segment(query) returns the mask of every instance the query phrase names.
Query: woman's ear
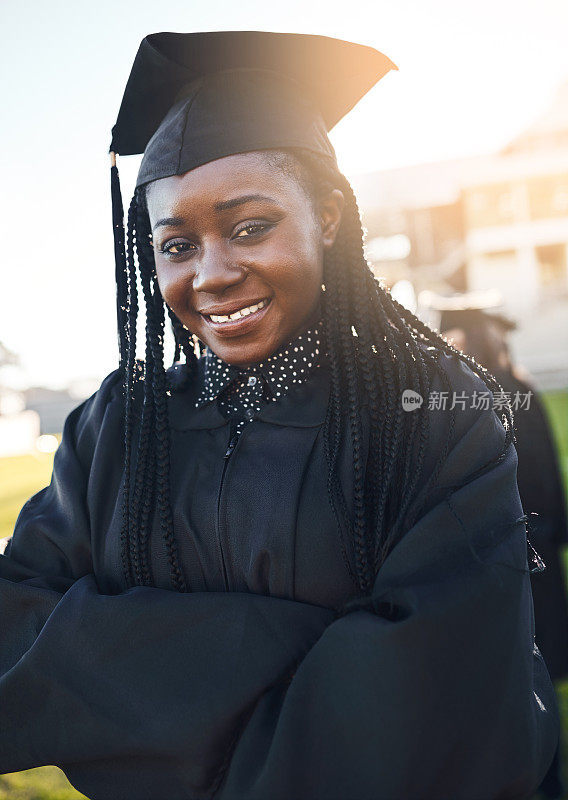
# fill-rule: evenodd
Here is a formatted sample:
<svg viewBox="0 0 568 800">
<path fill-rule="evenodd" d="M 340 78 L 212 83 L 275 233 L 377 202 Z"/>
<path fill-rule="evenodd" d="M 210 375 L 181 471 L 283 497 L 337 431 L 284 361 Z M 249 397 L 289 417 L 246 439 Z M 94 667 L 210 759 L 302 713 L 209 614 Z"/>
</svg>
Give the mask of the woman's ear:
<svg viewBox="0 0 568 800">
<path fill-rule="evenodd" d="M 322 239 L 324 249 L 328 249 L 332 247 L 335 241 L 340 225 L 345 202 L 343 193 L 338 189 L 334 189 L 319 201 L 319 215 L 321 223 Z"/>
</svg>

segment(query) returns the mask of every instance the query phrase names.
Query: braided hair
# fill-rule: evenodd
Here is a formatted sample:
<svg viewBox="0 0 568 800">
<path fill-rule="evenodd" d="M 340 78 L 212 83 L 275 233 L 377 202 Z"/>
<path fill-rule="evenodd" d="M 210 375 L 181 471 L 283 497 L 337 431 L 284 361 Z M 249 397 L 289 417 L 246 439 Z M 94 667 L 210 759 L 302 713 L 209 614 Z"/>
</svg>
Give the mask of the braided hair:
<svg viewBox="0 0 568 800">
<path fill-rule="evenodd" d="M 416 489 L 422 473 L 429 433 L 428 404 L 411 414 L 404 413 L 400 400 L 403 389 L 411 388 L 427 398 L 435 369 L 449 391 L 452 385 L 439 358 L 440 352 L 460 357 L 494 392 L 501 388 L 493 376 L 472 358 L 452 347 L 447 341 L 398 303 L 374 276 L 364 256 L 362 224 L 356 198 L 349 183 L 332 161 L 303 150 L 266 151 L 266 158 L 295 178 L 314 201 L 332 188 L 341 189 L 346 203 L 335 243 L 325 254 L 322 311 L 331 378 L 331 386 L 323 434 L 328 471 L 327 486 L 329 501 L 341 530 L 347 532 L 354 554 L 354 579 L 362 595 L 369 593 L 381 564 L 402 533 L 417 517 Z M 129 209 L 124 277 L 118 283 L 118 301 L 125 330 L 120 336 L 125 402 L 125 483 L 121 551 L 126 585 L 154 585 L 149 555 L 149 541 L 155 515 L 158 519 L 168 556 L 172 589 L 188 591 L 175 540 L 169 488 L 169 435 L 164 347 L 165 305 L 158 286 L 144 188 L 137 189 Z M 194 378 L 202 345 L 168 308 L 175 339 L 175 361 L 184 353 L 187 380 Z M 353 507 L 348 509 L 337 471 L 342 436 L 347 435 L 352 448 L 353 480 Z M 138 273 L 146 308 L 146 349 L 143 363 L 135 359 Z M 432 486 L 447 455 L 455 418 L 451 413 L 435 467 L 424 484 L 420 497 Z M 511 408 L 506 406 L 501 414 L 506 433 L 499 459 L 503 457 L 514 435 Z M 141 382 L 143 398 L 138 437 L 134 442 L 135 391 Z M 364 442 L 362 404 L 367 406 L 370 426 L 368 442 Z M 342 541 L 344 560 L 352 571 L 346 552 L 346 542 Z"/>
</svg>

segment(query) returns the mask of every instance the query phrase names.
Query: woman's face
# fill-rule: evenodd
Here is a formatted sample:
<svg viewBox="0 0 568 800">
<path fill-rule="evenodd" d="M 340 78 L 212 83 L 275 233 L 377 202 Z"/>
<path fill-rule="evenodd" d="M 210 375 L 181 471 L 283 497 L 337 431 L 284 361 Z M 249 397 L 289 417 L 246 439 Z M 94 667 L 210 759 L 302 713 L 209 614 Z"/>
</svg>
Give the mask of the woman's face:
<svg viewBox="0 0 568 800">
<path fill-rule="evenodd" d="M 260 362 L 306 327 L 319 319 L 324 250 L 332 246 L 340 223 L 344 197 L 338 189 L 315 202 L 294 176 L 275 167 L 274 160 L 259 152 L 231 156 L 211 162 L 182 175 L 161 179 L 148 186 L 147 197 L 158 281 L 164 300 L 186 327 L 227 363 L 244 366 Z"/>
</svg>

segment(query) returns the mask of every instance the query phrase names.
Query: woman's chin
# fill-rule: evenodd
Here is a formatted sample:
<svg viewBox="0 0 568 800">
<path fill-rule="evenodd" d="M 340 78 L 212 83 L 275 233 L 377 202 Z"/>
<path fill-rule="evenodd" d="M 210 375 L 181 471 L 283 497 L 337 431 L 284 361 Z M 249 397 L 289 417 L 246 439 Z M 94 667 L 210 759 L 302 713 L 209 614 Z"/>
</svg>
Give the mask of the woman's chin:
<svg viewBox="0 0 568 800">
<path fill-rule="evenodd" d="M 229 347 L 226 342 L 220 343 L 215 342 L 208 345 L 222 361 L 232 366 L 243 369 L 255 364 L 262 362 L 278 349 L 278 344 L 274 347 L 268 347 L 264 341 L 261 346 L 257 345 L 243 346 L 245 345 Z"/>
<path fill-rule="evenodd" d="M 254 330 L 248 334 L 241 337 L 221 337 L 213 335 L 202 339 L 215 354 L 226 363 L 236 367 L 243 368 L 262 362 L 276 351 L 284 342 L 290 340 L 291 336 L 284 335 L 278 330 L 278 326 L 265 330 L 265 326 L 259 326 L 258 331 Z"/>
</svg>

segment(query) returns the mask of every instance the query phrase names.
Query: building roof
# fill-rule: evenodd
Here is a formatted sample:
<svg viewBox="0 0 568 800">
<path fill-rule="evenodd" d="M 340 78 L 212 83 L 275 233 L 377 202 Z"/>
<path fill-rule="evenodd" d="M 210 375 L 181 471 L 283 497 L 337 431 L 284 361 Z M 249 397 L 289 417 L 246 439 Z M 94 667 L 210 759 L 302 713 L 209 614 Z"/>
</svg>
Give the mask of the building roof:
<svg viewBox="0 0 568 800">
<path fill-rule="evenodd" d="M 533 175 L 554 174 L 568 169 L 568 80 L 559 89 L 552 103 L 527 129 L 519 134 L 503 151 L 490 154 L 423 164 L 370 173 L 354 177 L 352 183 L 360 205 L 364 210 L 411 209 L 434 207 L 456 202 L 464 188 L 510 180 Z"/>
<path fill-rule="evenodd" d="M 554 98 L 548 107 L 522 132 L 505 148 L 505 153 L 517 153 L 552 147 L 568 146 L 568 81 L 566 81 L 558 89 Z"/>
</svg>

